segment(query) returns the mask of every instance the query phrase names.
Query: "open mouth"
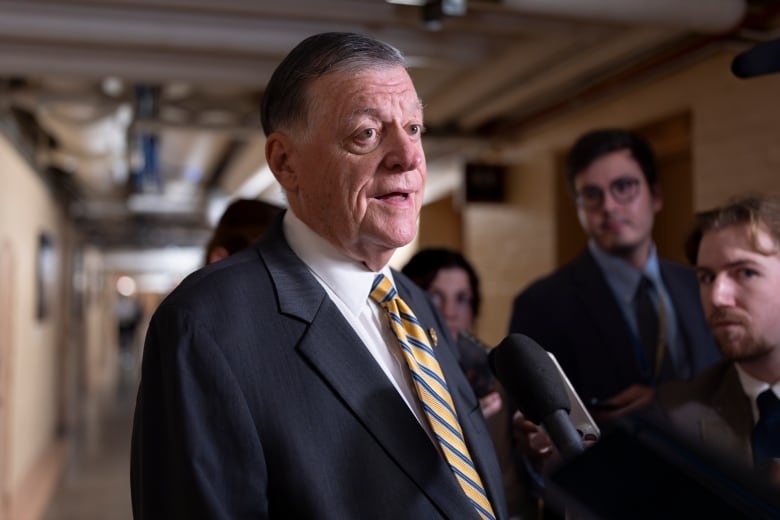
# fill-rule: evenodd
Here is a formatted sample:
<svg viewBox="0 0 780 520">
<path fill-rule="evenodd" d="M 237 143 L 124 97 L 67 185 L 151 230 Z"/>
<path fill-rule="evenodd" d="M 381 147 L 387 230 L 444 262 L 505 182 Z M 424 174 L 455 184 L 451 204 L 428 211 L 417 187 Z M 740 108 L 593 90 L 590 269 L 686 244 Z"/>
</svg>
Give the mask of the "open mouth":
<svg viewBox="0 0 780 520">
<path fill-rule="evenodd" d="M 376 198 L 380 200 L 397 200 L 404 201 L 409 198 L 409 193 L 401 192 L 392 192 L 377 196 Z"/>
</svg>

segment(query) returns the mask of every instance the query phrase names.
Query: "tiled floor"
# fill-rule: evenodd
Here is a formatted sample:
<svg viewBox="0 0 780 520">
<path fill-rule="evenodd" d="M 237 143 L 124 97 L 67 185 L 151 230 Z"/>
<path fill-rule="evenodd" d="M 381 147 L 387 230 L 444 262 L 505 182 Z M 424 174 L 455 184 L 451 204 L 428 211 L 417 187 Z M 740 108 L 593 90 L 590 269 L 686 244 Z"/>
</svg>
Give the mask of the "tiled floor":
<svg viewBox="0 0 780 520">
<path fill-rule="evenodd" d="M 54 497 L 42 520 L 128 520 L 132 518 L 130 502 L 129 479 L 129 451 L 136 380 L 132 368 L 126 368 L 122 373 L 118 390 L 99 402 L 86 407 L 72 446 L 73 451 Z"/>
</svg>

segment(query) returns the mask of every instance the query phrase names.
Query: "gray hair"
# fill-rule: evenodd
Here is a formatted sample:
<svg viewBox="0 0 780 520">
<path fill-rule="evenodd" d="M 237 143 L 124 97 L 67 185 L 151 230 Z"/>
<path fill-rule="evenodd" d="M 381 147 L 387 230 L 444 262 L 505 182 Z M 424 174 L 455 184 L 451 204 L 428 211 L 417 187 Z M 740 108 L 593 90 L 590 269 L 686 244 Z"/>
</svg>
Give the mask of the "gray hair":
<svg viewBox="0 0 780 520">
<path fill-rule="evenodd" d="M 287 55 L 274 72 L 264 92 L 261 107 L 261 122 L 266 136 L 281 128 L 303 128 L 308 112 L 307 89 L 314 80 L 329 73 L 346 72 L 401 66 L 406 67 L 405 58 L 399 50 L 388 44 L 364 35 L 353 33 L 329 32 L 314 35 L 307 38 L 300 43 Z"/>
</svg>

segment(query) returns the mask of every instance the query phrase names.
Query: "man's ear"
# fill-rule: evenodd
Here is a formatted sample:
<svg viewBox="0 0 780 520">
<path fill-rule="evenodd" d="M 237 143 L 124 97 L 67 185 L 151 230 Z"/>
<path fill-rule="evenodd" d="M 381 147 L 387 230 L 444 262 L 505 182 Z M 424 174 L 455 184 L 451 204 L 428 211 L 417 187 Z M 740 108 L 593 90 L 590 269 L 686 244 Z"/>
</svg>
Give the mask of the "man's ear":
<svg viewBox="0 0 780 520">
<path fill-rule="evenodd" d="M 286 192 L 294 192 L 297 188 L 297 177 L 294 156 L 295 147 L 291 139 L 285 134 L 278 132 L 274 132 L 267 137 L 265 148 L 266 159 L 270 169 L 279 183 Z"/>
<path fill-rule="evenodd" d="M 212 263 L 228 257 L 230 254 L 226 248 L 221 246 L 218 246 L 208 253 L 207 263 Z"/>
</svg>

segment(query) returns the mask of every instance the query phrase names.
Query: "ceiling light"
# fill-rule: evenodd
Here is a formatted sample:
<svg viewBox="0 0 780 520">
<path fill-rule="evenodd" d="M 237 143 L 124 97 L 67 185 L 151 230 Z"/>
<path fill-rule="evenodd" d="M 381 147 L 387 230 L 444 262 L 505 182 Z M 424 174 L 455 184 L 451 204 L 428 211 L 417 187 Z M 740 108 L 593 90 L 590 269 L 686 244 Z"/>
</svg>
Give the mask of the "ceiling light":
<svg viewBox="0 0 780 520">
<path fill-rule="evenodd" d="M 466 14 L 467 8 L 467 0 L 441 0 L 441 9 L 443 14 L 447 16 L 462 16 Z"/>
<path fill-rule="evenodd" d="M 440 0 L 431 3 L 427 3 L 422 6 L 422 20 L 425 28 L 431 31 L 437 31 L 442 29 L 444 15 L 442 11 L 442 4 Z"/>
<path fill-rule="evenodd" d="M 124 89 L 123 81 L 116 77 L 111 76 L 105 78 L 101 83 L 101 87 L 103 92 L 107 95 L 114 98 L 119 97 L 123 93 Z"/>
<path fill-rule="evenodd" d="M 420 6 L 422 6 L 429 2 L 427 0 L 386 0 L 387 3 L 397 5 Z"/>
</svg>

